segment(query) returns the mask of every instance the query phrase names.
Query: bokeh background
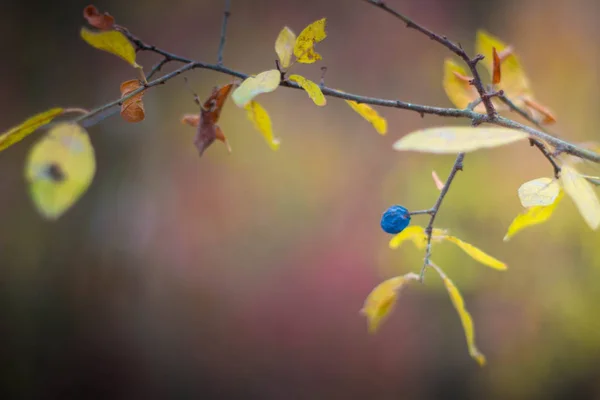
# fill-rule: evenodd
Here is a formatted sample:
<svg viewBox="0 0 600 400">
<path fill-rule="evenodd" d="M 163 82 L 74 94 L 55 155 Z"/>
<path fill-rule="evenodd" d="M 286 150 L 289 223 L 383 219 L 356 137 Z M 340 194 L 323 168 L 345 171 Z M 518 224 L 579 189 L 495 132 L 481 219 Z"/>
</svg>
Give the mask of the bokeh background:
<svg viewBox="0 0 600 400">
<path fill-rule="evenodd" d="M 98 168 L 93 184 L 81 201 L 56 222 L 46 222 L 34 211 L 23 177 L 24 160 L 34 137 L 0 153 L 0 399 L 285 398 L 463 399 L 600 398 L 600 236 L 587 227 L 571 202 L 565 199 L 549 223 L 525 231 L 506 244 L 501 241 L 512 218 L 521 210 L 515 191 L 523 181 L 551 174 L 551 168 L 539 153 L 524 143 L 468 155 L 436 223 L 509 264 L 506 273 L 487 269 L 449 244 L 434 247 L 434 257 L 461 290 L 474 319 L 478 345 L 489 361 L 483 370 L 468 356 L 461 324 L 438 277 L 430 271 L 425 284 L 406 288 L 393 314 L 376 336 L 369 335 L 359 309 L 370 290 L 385 278 L 420 269 L 422 254 L 409 244 L 394 252 L 387 247 L 389 237 L 378 228 L 382 211 L 395 202 L 414 210 L 430 207 L 438 196 L 430 174 L 434 169 L 444 180 L 454 157 L 393 152 L 391 143 L 412 130 L 435 125 L 468 123 L 390 109 L 379 110 L 389 121 L 389 134 L 380 136 L 342 101 L 331 98 L 325 108 L 316 108 L 303 92 L 285 89 L 261 96 L 283 145 L 277 153 L 270 150 L 239 109 L 229 102 L 223 111 L 220 124 L 234 149 L 231 155 L 217 142 L 199 159 L 192 143 L 194 130 L 179 123 L 180 116 L 197 110 L 181 76 L 145 95 L 147 118 L 140 124 L 127 124 L 117 115 L 89 129 L 96 152 Z M 309 23 L 327 16 L 329 37 L 318 47 L 325 60 L 315 65 L 298 65 L 294 71 L 318 81 L 321 66 L 327 66 L 326 84 L 349 92 L 449 107 L 441 85 L 443 59 L 449 52 L 363 1 L 234 0 L 224 56 L 226 66 L 252 74 L 274 67 L 274 39 L 285 24 L 298 33 Z M 600 5 L 594 1 L 528 0 L 389 0 L 389 4 L 471 49 L 477 28 L 484 28 L 514 45 L 527 69 L 537 97 L 559 117 L 554 132 L 575 142 L 598 140 Z M 137 76 L 127 64 L 112 55 L 92 49 L 79 38 L 84 1 L 4 1 L 0 7 L 1 130 L 52 106 L 95 107 L 119 97 L 119 83 Z M 216 61 L 223 1 L 113 0 L 94 3 L 147 42 L 199 60 Z M 231 77 L 197 69 L 186 75 L 201 98 Z M 158 58 L 144 53 L 138 60 L 148 70 Z M 425 224 L 425 217 L 414 217 L 414 223 Z"/>
</svg>

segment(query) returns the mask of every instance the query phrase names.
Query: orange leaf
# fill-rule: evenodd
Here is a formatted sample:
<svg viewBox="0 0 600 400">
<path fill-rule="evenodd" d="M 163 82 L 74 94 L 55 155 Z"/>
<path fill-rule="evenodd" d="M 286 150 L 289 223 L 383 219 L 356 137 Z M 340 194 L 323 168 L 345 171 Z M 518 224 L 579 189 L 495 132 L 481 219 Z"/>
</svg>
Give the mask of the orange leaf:
<svg viewBox="0 0 600 400">
<path fill-rule="evenodd" d="M 224 134 L 221 129 L 218 125 L 215 125 L 215 135 L 217 140 L 219 140 L 225 144 L 229 153 L 231 153 L 232 150 Z"/>
<path fill-rule="evenodd" d="M 501 61 L 500 57 L 497 52 L 495 47 L 492 47 L 493 63 L 493 79 L 492 81 L 494 85 L 499 84 L 501 80 Z"/>
<path fill-rule="evenodd" d="M 142 98 L 144 93 L 143 91 L 123 101 L 121 108 L 121 117 L 128 122 L 134 123 L 142 121 L 145 117 L 145 113 Z M 122 83 L 120 88 L 121 92 L 121 99 L 144 85 L 139 79 L 132 79 L 134 80 L 129 80 Z"/>
<path fill-rule="evenodd" d="M 198 127 L 200 123 L 200 116 L 196 114 L 187 114 L 182 117 L 181 122 L 185 124 L 189 125 L 193 127 Z"/>
<path fill-rule="evenodd" d="M 541 123 L 548 124 L 556 123 L 556 119 L 552 112 L 546 107 L 538 103 L 532 99 L 527 97 L 523 99 L 524 102 L 529 108 L 542 115 L 543 119 L 542 119 Z"/>
<path fill-rule="evenodd" d="M 113 28 L 115 21 L 114 17 L 107 13 L 101 14 L 95 6 L 91 5 L 84 8 L 83 15 L 90 25 L 98 29 L 103 30 L 109 30 Z"/>
<path fill-rule="evenodd" d="M 203 107 L 204 118 L 205 118 L 214 124 L 214 123 L 218 122 L 219 117 L 225 102 L 234 85 L 235 84 L 231 83 L 220 87 L 215 87 L 210 97 L 204 102 Z"/>
</svg>

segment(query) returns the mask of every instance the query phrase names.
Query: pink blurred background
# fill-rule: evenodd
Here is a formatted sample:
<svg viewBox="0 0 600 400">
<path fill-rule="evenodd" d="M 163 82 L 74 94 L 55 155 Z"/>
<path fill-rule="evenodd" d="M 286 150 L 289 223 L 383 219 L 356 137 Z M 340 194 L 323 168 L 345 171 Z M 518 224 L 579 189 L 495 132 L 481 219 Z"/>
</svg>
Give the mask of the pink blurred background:
<svg viewBox="0 0 600 400">
<path fill-rule="evenodd" d="M 506 244 L 501 241 L 513 217 L 521 211 L 515 191 L 522 182 L 553 173 L 541 155 L 524 143 L 468 155 L 436 223 L 509 264 L 508 272 L 497 272 L 476 263 L 450 244 L 437 246 L 433 258 L 458 285 L 473 316 L 479 347 L 489 360 L 482 370 L 468 355 L 460 322 L 438 277 L 429 272 L 425 285 L 406 288 L 392 315 L 376 336 L 369 335 L 359 309 L 370 290 L 385 278 L 419 269 L 423 254 L 409 244 L 396 251 L 387 249 L 389 237 L 379 229 L 380 214 L 391 204 L 400 203 L 413 210 L 430 207 L 438 196 L 430 174 L 434 169 L 444 180 L 454 157 L 394 152 L 390 145 L 405 133 L 428 126 L 469 123 L 390 109 L 377 110 L 388 120 L 389 133 L 382 138 L 341 100 L 329 99 L 326 108 L 317 108 L 301 91 L 280 89 L 259 99 L 271 115 L 282 148 L 273 153 L 232 101 L 225 105 L 220 124 L 234 149 L 231 155 L 217 142 L 199 159 L 192 143 L 194 130 L 179 123 L 181 115 L 198 110 L 180 77 L 145 94 L 147 120 L 131 126 L 116 115 L 89 129 L 96 152 L 98 170 L 93 184 L 80 202 L 57 222 L 46 222 L 34 211 L 23 176 L 24 159 L 34 137 L 0 153 L 0 398 L 258 398 L 497 399 L 600 398 L 599 234 L 590 231 L 567 199 L 548 223 L 525 231 Z M 285 24 L 298 33 L 312 20 L 328 17 L 328 37 L 317 49 L 325 59 L 317 65 L 297 65 L 296 72 L 318 81 L 321 66 L 327 66 L 326 85 L 357 94 L 451 107 L 441 87 L 442 65 L 448 51 L 363 1 L 233 1 L 224 57 L 225 65 L 250 74 L 274 67 L 274 39 Z M 538 99 L 554 111 L 559 121 L 553 130 L 570 141 L 598 140 L 599 76 L 599 4 L 592 1 L 388 0 L 388 4 L 472 50 L 476 29 L 484 28 L 514 45 L 526 68 Z M 32 114 L 54 106 L 95 107 L 119 97 L 119 82 L 136 77 L 134 70 L 114 56 L 92 49 L 79 38 L 84 1 L 6 1 L 0 14 L 1 130 L 10 127 Z M 223 1 L 96 1 L 96 5 L 145 41 L 198 60 L 216 62 Z M 186 75 L 202 98 L 231 77 L 197 69 Z M 148 71 L 158 58 L 143 53 L 138 60 Z M 414 224 L 426 224 L 425 217 L 414 217 Z"/>
</svg>

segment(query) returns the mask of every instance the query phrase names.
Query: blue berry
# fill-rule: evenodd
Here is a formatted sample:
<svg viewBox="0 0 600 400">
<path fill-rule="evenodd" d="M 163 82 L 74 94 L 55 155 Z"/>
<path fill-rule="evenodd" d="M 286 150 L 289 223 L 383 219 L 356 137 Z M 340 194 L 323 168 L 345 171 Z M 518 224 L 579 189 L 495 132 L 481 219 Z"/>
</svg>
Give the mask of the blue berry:
<svg viewBox="0 0 600 400">
<path fill-rule="evenodd" d="M 395 234 L 399 233 L 405 229 L 409 225 L 411 218 L 408 211 L 405 207 L 398 205 L 394 205 L 390 207 L 383 213 L 381 221 L 381 227 L 386 233 Z"/>
</svg>

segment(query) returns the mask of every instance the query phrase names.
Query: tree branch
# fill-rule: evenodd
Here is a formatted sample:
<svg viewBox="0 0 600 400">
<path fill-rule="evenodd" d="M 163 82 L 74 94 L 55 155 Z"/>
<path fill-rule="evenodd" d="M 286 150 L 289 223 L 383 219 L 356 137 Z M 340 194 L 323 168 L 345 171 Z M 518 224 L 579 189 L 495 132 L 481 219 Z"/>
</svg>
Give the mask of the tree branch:
<svg viewBox="0 0 600 400">
<path fill-rule="evenodd" d="M 230 0 L 225 0 L 225 8 L 223 16 L 223 20 L 221 29 L 220 42 L 218 52 L 217 65 L 223 65 L 223 53 L 225 45 L 228 20 L 231 14 L 230 11 Z"/>
<path fill-rule="evenodd" d="M 446 181 L 435 204 L 428 213 L 431 215 L 429 222 L 425 229 L 425 233 L 427 238 L 426 252 L 423 265 L 420 272 L 420 281 L 424 283 L 424 275 L 427 267 L 431 264 L 430 260 L 431 254 L 431 244 L 433 228 L 433 225 L 439 211 L 441 205 L 457 172 L 463 170 L 463 162 L 465 153 L 459 153 L 456 158 L 454 164 Z"/>
</svg>

